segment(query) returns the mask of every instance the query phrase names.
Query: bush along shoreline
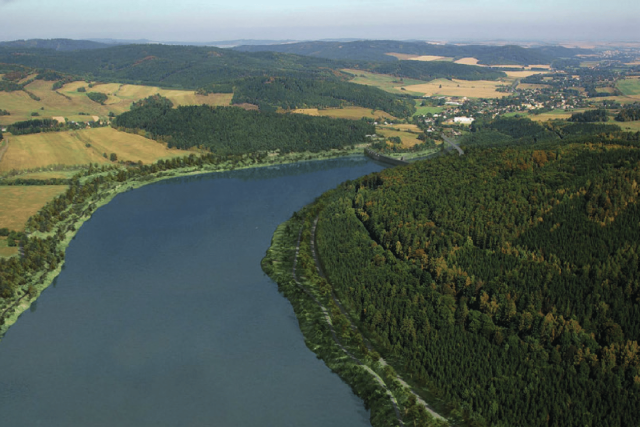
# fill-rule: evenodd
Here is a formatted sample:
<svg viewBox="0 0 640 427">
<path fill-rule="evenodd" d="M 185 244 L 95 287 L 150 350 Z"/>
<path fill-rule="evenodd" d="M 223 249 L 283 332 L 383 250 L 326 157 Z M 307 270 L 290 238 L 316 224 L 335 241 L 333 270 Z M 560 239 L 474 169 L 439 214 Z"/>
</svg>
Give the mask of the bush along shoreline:
<svg viewBox="0 0 640 427">
<path fill-rule="evenodd" d="M 373 426 L 443 426 L 449 424 L 443 419 L 433 417 L 417 399 L 410 389 L 400 382 L 394 369 L 383 361 L 378 353 L 370 347 L 364 338 L 343 313 L 332 297 L 331 285 L 319 274 L 313 257 L 312 240 L 315 219 L 323 208 L 321 200 L 298 212 L 289 220 L 279 226 L 274 234 L 271 246 L 262 262 L 262 268 L 278 285 L 279 289 L 292 304 L 307 346 L 349 385 L 370 410 L 370 420 Z"/>
</svg>

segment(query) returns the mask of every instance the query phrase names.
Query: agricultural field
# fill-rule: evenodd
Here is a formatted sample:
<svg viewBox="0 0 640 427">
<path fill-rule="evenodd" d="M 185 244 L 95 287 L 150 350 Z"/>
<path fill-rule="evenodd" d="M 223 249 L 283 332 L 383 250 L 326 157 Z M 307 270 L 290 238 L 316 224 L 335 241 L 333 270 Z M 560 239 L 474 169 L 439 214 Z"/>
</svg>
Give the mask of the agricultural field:
<svg viewBox="0 0 640 427">
<path fill-rule="evenodd" d="M 420 55 L 406 54 L 390 52 L 385 55 L 393 56 L 400 60 L 405 60 L 428 61 L 453 61 L 453 58 L 449 57 L 438 56 L 428 55 Z"/>
<path fill-rule="evenodd" d="M 343 69 L 342 71 L 353 75 L 356 77 L 350 81 L 353 83 L 374 86 L 391 93 L 410 93 L 411 91 L 408 86 L 415 85 L 426 84 L 426 82 L 424 81 L 412 79 L 400 79 L 397 77 L 389 75 L 370 73 L 364 71 L 351 69 Z M 407 91 L 402 90 L 403 86 Z"/>
<path fill-rule="evenodd" d="M 421 56 L 416 56 L 412 58 L 408 58 L 411 60 L 422 61 L 427 61 L 425 62 L 432 61 L 445 61 L 449 62 L 453 61 L 453 58 L 449 57 L 438 56 L 428 55 L 425 55 Z"/>
<path fill-rule="evenodd" d="M 51 89 L 54 82 L 37 80 L 27 85 L 25 89 L 41 100 L 32 99 L 25 91 L 5 92 L 0 92 L 0 106 L 12 114 L 8 116 L 0 116 L 0 124 L 5 125 L 34 118 L 53 118 L 84 122 L 98 119 L 105 119 L 110 112 L 117 114 L 127 111 L 132 103 L 149 96 L 158 93 L 171 99 L 175 105 L 230 105 L 233 94 L 222 94 L 196 95 L 194 91 L 168 90 L 155 87 L 114 84 L 99 84 L 89 88 L 87 83 L 82 81 L 70 83 L 55 91 Z M 76 91 L 80 87 L 85 87 L 87 92 L 98 92 L 107 94 L 108 98 L 103 105 L 95 102 L 88 98 L 86 93 Z"/>
<path fill-rule="evenodd" d="M 544 72 L 540 71 L 522 70 L 524 71 L 505 71 L 505 72 L 510 79 L 519 79 L 528 77 L 534 75 L 543 73 Z"/>
<path fill-rule="evenodd" d="M 640 101 L 640 78 L 636 77 L 634 78 L 628 78 L 621 80 L 617 82 L 616 87 L 621 91 L 623 95 L 630 97 L 637 97 Z"/>
<path fill-rule="evenodd" d="M 358 120 L 362 118 L 385 119 L 395 120 L 395 117 L 382 110 L 373 110 L 361 107 L 343 107 L 345 108 L 324 109 L 320 110 L 316 108 L 304 109 L 298 109 L 292 110 L 293 113 L 304 114 L 312 116 L 321 116 L 337 118 L 342 118 Z"/>
<path fill-rule="evenodd" d="M 581 108 L 583 109 L 567 110 L 558 109 L 540 114 L 529 114 L 527 117 L 535 121 L 542 122 L 552 120 L 565 120 L 571 117 L 571 115 L 577 113 L 582 113 L 588 109 Z"/>
<path fill-rule="evenodd" d="M 398 137 L 402 140 L 402 144 L 403 148 L 409 148 L 421 143 L 423 142 L 417 138 L 421 130 L 417 126 L 413 125 L 393 125 L 389 127 L 376 127 L 376 133 L 387 138 L 392 137 Z"/>
<path fill-rule="evenodd" d="M 499 86 L 505 85 L 505 82 L 495 81 L 474 81 L 438 79 L 427 83 L 405 86 L 407 91 L 414 93 L 418 93 L 425 96 L 433 96 L 437 95 L 476 98 L 500 98 L 508 95 L 508 93 L 500 92 L 496 90 Z"/>
<path fill-rule="evenodd" d="M 454 62 L 458 64 L 469 65 L 473 65 L 484 66 L 478 64 L 478 59 L 473 57 L 466 57 L 455 61 Z"/>
<path fill-rule="evenodd" d="M 55 132 L 16 136 L 5 136 L 9 144 L 8 149 L 0 162 L 0 173 L 13 170 L 42 168 L 52 165 L 79 165 L 91 163 L 110 163 L 109 159 L 103 157 L 104 152 L 108 156 L 114 152 L 119 160 L 138 161 L 149 163 L 165 158 L 188 155 L 187 151 L 169 149 L 164 145 L 141 136 L 118 131 L 112 128 L 105 127 L 75 131 Z"/>
<path fill-rule="evenodd" d="M 0 213 L 0 228 L 9 228 L 10 230 L 23 231 L 28 219 L 42 208 L 48 202 L 57 196 L 65 192 L 68 187 L 63 185 L 48 185 L 44 186 L 0 186 Z"/>
<path fill-rule="evenodd" d="M 493 65 L 490 67 L 495 68 L 522 68 L 524 72 L 525 71 L 530 71 L 535 68 L 536 69 L 543 69 L 550 70 L 551 66 L 547 64 L 536 64 L 534 65 L 523 66 L 519 65 Z"/>
<path fill-rule="evenodd" d="M 444 108 L 442 107 L 426 106 L 420 106 L 421 100 L 416 100 L 416 111 L 415 115 L 438 114 L 444 110 Z"/>
</svg>

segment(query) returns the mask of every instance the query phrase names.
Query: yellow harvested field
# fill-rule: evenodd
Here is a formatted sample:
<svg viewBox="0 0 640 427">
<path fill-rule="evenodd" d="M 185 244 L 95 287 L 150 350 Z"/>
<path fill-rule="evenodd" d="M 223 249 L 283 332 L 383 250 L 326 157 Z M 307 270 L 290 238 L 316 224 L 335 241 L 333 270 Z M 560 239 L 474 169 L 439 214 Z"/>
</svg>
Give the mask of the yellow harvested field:
<svg viewBox="0 0 640 427">
<path fill-rule="evenodd" d="M 376 129 L 376 133 L 383 136 L 387 138 L 392 137 L 398 137 L 402 140 L 402 144 L 404 148 L 409 148 L 421 143 L 423 142 L 418 139 L 418 134 L 387 128 L 379 127 Z"/>
<path fill-rule="evenodd" d="M 539 122 L 543 122 L 551 120 L 560 120 L 560 119 L 564 120 L 570 118 L 572 114 L 576 113 L 576 111 L 571 112 L 554 112 L 546 113 L 535 115 L 533 114 L 528 116 L 531 120 Z"/>
<path fill-rule="evenodd" d="M 416 85 L 405 86 L 407 91 L 424 94 L 426 96 L 432 96 L 436 95 L 465 97 L 476 98 L 497 98 L 509 95 L 503 92 L 499 92 L 495 89 L 505 84 L 504 82 L 494 81 L 474 81 L 438 79 L 428 83 Z"/>
<path fill-rule="evenodd" d="M 467 57 L 454 61 L 454 62 L 458 64 L 469 65 L 478 65 L 479 60 L 477 58 L 471 57 Z M 479 65 L 482 66 L 484 65 Z"/>
<path fill-rule="evenodd" d="M 87 95 L 76 91 L 80 87 L 85 87 L 88 92 L 98 92 L 106 94 L 109 98 L 105 103 L 108 110 L 118 114 L 129 110 L 132 103 L 152 95 L 159 94 L 170 99 L 175 106 L 186 105 L 201 105 L 203 104 L 215 106 L 222 105 L 230 105 L 233 94 L 220 94 L 198 95 L 193 91 L 163 89 L 158 87 L 122 84 L 117 83 L 99 84 L 89 88 L 85 82 L 74 82 L 66 85 L 61 89 L 66 96 L 73 97 L 82 97 Z"/>
<path fill-rule="evenodd" d="M 422 56 L 418 56 L 411 58 L 409 58 L 410 60 L 423 61 L 427 62 L 432 61 L 450 61 L 453 59 L 452 58 L 440 56 L 424 55 Z"/>
<path fill-rule="evenodd" d="M 233 94 L 220 94 L 196 95 L 194 91 L 160 89 L 162 88 L 133 85 L 124 85 L 116 83 L 102 84 L 97 84 L 90 88 L 86 82 L 80 81 L 69 83 L 56 91 L 52 90 L 53 82 L 37 80 L 28 85 L 25 89 L 41 99 L 36 101 L 23 91 L 9 92 L 0 92 L 0 106 L 12 114 L 8 116 L 0 116 L 0 124 L 6 125 L 32 118 L 32 113 L 37 113 L 42 118 L 64 118 L 68 120 L 85 122 L 96 117 L 105 119 L 109 113 L 120 114 L 128 110 L 133 102 L 158 93 L 171 99 L 175 105 L 230 105 Z M 89 99 L 86 94 L 76 90 L 83 86 L 87 92 L 100 92 L 108 95 L 108 99 L 103 106 Z"/>
<path fill-rule="evenodd" d="M 64 117 L 60 116 L 55 116 L 51 119 L 58 121 L 60 123 L 64 124 L 66 123 L 66 119 Z"/>
<path fill-rule="evenodd" d="M 364 117 L 376 119 L 378 118 L 391 119 L 395 119 L 395 117 L 382 110 L 373 110 L 361 107 L 345 107 L 343 108 L 327 109 L 319 110 L 315 108 L 309 109 L 296 109 L 291 111 L 294 113 L 304 114 L 312 116 L 323 116 L 337 118 L 342 118 L 358 120 Z"/>
<path fill-rule="evenodd" d="M 73 131 L 44 133 L 38 134 L 7 137 L 9 144 L 8 149 L 0 162 L 0 173 L 12 170 L 31 169 L 44 167 L 57 164 L 62 165 L 78 165 L 92 163 L 110 163 L 109 159 L 103 158 L 103 153 L 115 153 L 120 160 L 149 163 L 165 158 L 189 155 L 188 151 L 169 149 L 164 145 L 141 136 L 118 131 L 112 128 L 106 127 Z"/>
<path fill-rule="evenodd" d="M 410 54 L 396 53 L 392 52 L 385 53 L 385 55 L 387 55 L 395 57 L 400 60 L 409 60 L 417 57 L 417 55 Z"/>
<path fill-rule="evenodd" d="M 517 79 L 524 78 L 525 78 L 533 75 L 545 73 L 541 71 L 505 71 L 505 72 L 509 78 Z"/>
<path fill-rule="evenodd" d="M 0 205 L 0 228 L 8 228 L 12 230 L 23 231 L 28 219 L 42 208 L 48 202 L 57 196 L 65 192 L 68 187 L 63 185 L 50 185 L 46 186 L 0 186 L 0 199 L 2 202 Z"/>
<path fill-rule="evenodd" d="M 491 65 L 491 67 L 496 68 L 523 68 L 526 72 L 527 70 L 531 70 L 534 68 L 540 68 L 547 69 L 547 70 L 551 69 L 551 66 L 547 64 L 539 64 L 526 66 L 516 65 L 512 65 L 514 64 L 510 65 Z"/>
</svg>

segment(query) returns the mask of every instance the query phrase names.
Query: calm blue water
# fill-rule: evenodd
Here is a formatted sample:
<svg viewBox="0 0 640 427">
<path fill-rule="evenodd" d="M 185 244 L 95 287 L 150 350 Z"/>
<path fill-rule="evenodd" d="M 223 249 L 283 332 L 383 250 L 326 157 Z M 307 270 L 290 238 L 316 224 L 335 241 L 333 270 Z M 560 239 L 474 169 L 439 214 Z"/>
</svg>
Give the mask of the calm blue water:
<svg viewBox="0 0 640 427">
<path fill-rule="evenodd" d="M 360 399 L 306 347 L 290 304 L 277 290 L 277 285 L 261 272 L 260 264 L 276 226 L 326 190 L 344 181 L 384 168 L 363 158 L 325 161 L 168 180 L 119 195 L 83 226 L 67 251 L 66 265 L 54 285 L 46 290 L 31 311 L 25 313 L 0 342 L 0 425 L 16 427 L 175 426 L 275 426 L 369 426 L 369 415 Z"/>
</svg>

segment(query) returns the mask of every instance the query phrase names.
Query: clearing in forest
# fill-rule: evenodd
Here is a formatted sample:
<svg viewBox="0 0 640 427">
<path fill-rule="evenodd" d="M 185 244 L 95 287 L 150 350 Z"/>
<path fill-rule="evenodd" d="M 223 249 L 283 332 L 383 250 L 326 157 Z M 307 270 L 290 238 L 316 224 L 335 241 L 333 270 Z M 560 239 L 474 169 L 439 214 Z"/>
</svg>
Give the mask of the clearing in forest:
<svg viewBox="0 0 640 427">
<path fill-rule="evenodd" d="M 478 62 L 479 61 L 477 58 L 471 57 L 465 57 L 458 60 L 454 61 L 455 63 L 460 64 L 466 65 L 470 65 L 485 66 L 483 65 L 479 65 Z"/>
<path fill-rule="evenodd" d="M 374 86 L 391 93 L 409 93 L 410 90 L 407 85 L 413 85 L 424 84 L 428 82 L 420 80 L 396 77 L 391 75 L 371 73 L 365 71 L 353 69 L 344 69 L 341 71 L 354 75 L 354 79 L 351 80 L 352 83 Z"/>
</svg>

